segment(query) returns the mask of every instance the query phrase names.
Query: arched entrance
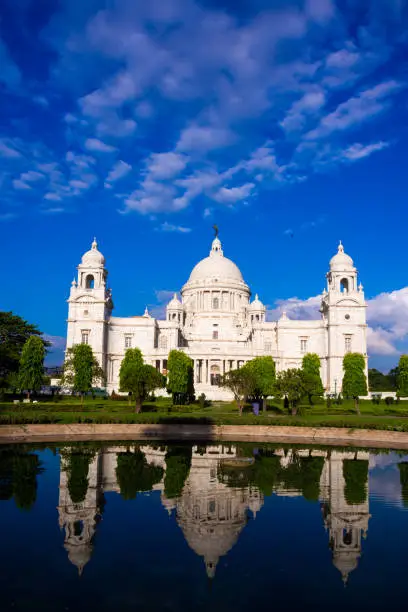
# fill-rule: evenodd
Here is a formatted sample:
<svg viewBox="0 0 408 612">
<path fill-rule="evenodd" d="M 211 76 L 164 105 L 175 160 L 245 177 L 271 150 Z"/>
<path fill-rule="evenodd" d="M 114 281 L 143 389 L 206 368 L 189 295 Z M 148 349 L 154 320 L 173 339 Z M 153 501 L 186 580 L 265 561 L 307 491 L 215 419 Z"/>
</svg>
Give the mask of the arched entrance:
<svg viewBox="0 0 408 612">
<path fill-rule="evenodd" d="M 220 370 L 220 366 L 216 364 L 212 364 L 214 365 L 211 365 L 210 374 L 210 382 L 212 386 L 218 386 L 220 385 L 221 375 Z"/>
</svg>

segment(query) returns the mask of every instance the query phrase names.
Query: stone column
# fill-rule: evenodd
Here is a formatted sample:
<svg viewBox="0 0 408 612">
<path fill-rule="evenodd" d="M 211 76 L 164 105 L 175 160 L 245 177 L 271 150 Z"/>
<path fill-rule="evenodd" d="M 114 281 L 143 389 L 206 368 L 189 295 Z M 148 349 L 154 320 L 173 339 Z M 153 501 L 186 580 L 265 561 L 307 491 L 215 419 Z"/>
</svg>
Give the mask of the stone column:
<svg viewBox="0 0 408 612">
<path fill-rule="evenodd" d="M 207 359 L 206 362 L 206 374 L 205 381 L 207 385 L 208 383 L 208 379 L 209 367 L 209 363 Z"/>
</svg>

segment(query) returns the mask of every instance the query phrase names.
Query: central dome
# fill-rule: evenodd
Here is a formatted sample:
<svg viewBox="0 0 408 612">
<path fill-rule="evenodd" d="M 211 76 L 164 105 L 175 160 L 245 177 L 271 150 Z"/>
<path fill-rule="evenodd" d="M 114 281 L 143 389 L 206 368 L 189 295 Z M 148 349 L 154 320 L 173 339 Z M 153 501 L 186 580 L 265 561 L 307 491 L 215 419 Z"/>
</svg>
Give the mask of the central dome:
<svg viewBox="0 0 408 612">
<path fill-rule="evenodd" d="M 190 275 L 188 282 L 195 282 L 214 278 L 220 281 L 226 280 L 244 283 L 242 275 L 237 265 L 232 261 L 224 256 L 223 253 L 220 240 L 216 237 L 212 244 L 210 255 L 199 262 L 197 264 L 193 269 Z"/>
</svg>

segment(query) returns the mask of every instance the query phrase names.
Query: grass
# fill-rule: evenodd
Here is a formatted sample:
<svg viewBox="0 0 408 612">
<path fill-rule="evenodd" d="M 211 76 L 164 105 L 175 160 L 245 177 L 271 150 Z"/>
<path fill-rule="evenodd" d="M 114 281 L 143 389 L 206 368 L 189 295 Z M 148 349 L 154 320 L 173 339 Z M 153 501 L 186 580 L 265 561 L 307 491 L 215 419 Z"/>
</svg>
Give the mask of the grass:
<svg viewBox="0 0 408 612">
<path fill-rule="evenodd" d="M 281 402 L 270 402 L 266 413 L 255 416 L 248 406 L 241 418 L 234 403 L 222 402 L 215 402 L 210 406 L 202 408 L 197 404 L 172 407 L 169 398 L 160 398 L 154 401 L 145 403 L 141 414 L 135 414 L 134 406 L 130 406 L 126 400 L 106 400 L 86 398 L 83 408 L 78 398 L 68 397 L 55 402 L 48 398 L 36 404 L 23 404 L 15 405 L 10 402 L 0 403 L 0 424 L 59 423 L 63 424 L 82 423 L 136 423 L 230 425 L 283 425 L 321 427 L 344 427 L 350 429 L 366 428 L 399 431 L 408 431 L 408 402 L 401 402 L 388 406 L 383 402 L 377 406 L 370 401 L 361 401 L 360 406 L 361 415 L 355 414 L 354 401 L 345 401 L 340 405 L 333 405 L 328 408 L 324 402 L 313 406 L 299 406 L 301 415 L 295 416 L 288 415 Z"/>
</svg>

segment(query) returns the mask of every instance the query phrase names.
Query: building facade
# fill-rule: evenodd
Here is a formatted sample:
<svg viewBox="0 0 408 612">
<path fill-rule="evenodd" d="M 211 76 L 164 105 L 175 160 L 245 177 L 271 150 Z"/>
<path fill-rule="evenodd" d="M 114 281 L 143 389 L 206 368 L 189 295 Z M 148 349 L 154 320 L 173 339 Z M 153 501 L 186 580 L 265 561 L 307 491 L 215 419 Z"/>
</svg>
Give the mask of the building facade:
<svg viewBox="0 0 408 612">
<path fill-rule="evenodd" d="M 153 318 L 146 309 L 142 316 L 118 317 L 112 315 L 113 307 L 112 293 L 107 284 L 108 271 L 95 239 L 91 249 L 84 254 L 78 268 L 78 276 L 72 283 L 69 299 L 67 349 L 80 342 L 90 344 L 106 374 L 108 391 L 119 391 L 119 369 L 127 348 L 138 347 L 143 353 L 145 361 L 165 373 L 169 351 L 176 348 L 185 351 L 194 361 L 195 390 L 197 394 L 205 393 L 209 399 L 230 399 L 230 393 L 218 386 L 219 379 L 225 372 L 239 367 L 256 356 L 273 356 L 278 371 L 301 366 L 303 355 L 309 352 L 317 353 L 321 361 L 321 376 L 326 392 L 335 393 L 340 391 L 343 377 L 342 362 L 346 352 L 360 352 L 367 358 L 366 339 L 366 304 L 362 284 L 358 284 L 357 269 L 340 242 L 337 252 L 330 261 L 329 271 L 326 275 L 327 285 L 321 296 L 320 318 L 315 320 L 292 320 L 283 312 L 278 321 L 266 321 L 266 308 L 257 295 L 251 302 L 251 291 L 236 264 L 224 256 L 221 242 L 217 235 L 212 243 L 209 255 L 197 263 L 180 292 L 180 300 L 176 293 L 167 306 L 165 320 Z"/>
</svg>

